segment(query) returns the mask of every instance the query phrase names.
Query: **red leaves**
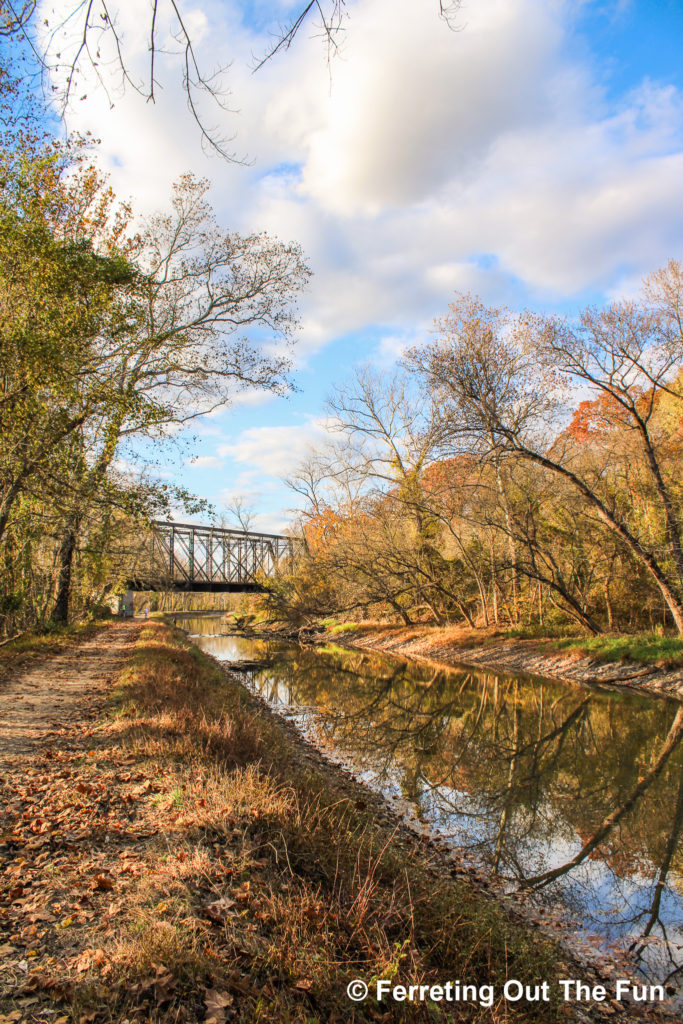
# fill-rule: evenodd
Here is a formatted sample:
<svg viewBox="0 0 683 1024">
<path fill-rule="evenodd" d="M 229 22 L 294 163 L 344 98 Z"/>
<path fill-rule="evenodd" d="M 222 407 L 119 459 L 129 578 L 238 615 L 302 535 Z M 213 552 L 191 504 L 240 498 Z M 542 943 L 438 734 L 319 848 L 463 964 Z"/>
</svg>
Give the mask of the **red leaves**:
<svg viewBox="0 0 683 1024">
<path fill-rule="evenodd" d="M 70 964 L 76 972 L 81 973 L 98 968 L 104 967 L 107 963 L 107 957 L 102 949 L 84 949 Z"/>
</svg>

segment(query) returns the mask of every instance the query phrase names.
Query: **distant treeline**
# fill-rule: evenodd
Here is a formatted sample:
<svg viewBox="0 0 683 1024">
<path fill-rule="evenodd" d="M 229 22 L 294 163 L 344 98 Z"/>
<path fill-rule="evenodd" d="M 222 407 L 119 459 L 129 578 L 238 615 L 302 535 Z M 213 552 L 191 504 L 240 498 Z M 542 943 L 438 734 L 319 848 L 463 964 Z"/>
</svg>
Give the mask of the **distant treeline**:
<svg viewBox="0 0 683 1024">
<path fill-rule="evenodd" d="M 305 541 L 294 573 L 280 583 L 273 602 L 292 618 L 389 615 L 400 621 L 464 622 L 470 626 L 503 625 L 600 631 L 683 630 L 683 264 L 673 261 L 646 279 L 639 299 L 586 310 L 573 320 L 487 308 L 469 295 L 458 298 L 428 343 L 407 353 L 399 370 L 391 375 L 366 368 L 336 390 L 329 404 L 330 442 L 302 464 L 289 484 L 305 501 L 300 530 Z"/>
</svg>

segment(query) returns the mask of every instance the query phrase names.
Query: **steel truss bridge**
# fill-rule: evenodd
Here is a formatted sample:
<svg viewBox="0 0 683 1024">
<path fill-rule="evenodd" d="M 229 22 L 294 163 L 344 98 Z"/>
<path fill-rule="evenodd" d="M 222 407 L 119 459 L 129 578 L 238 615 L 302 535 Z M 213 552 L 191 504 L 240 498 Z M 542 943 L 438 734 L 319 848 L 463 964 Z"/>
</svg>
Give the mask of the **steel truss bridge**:
<svg viewBox="0 0 683 1024">
<path fill-rule="evenodd" d="M 150 540 L 146 545 L 145 567 L 129 583 L 130 590 L 165 590 L 205 592 L 261 591 L 268 579 L 291 560 L 293 549 L 293 539 L 282 535 L 249 532 L 215 527 L 154 521 L 150 533 Z"/>
</svg>

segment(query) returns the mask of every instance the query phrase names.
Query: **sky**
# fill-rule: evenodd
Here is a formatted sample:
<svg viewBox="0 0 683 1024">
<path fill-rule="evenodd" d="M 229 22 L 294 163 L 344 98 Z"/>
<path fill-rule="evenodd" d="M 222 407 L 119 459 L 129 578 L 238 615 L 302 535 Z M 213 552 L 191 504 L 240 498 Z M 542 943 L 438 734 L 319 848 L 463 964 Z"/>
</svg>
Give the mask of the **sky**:
<svg viewBox="0 0 683 1024">
<path fill-rule="evenodd" d="M 301 244 L 315 276 L 299 303 L 300 328 L 292 355 L 295 390 L 287 399 L 252 394 L 195 423 L 184 446 L 161 471 L 212 502 L 220 516 L 237 497 L 254 510 L 254 527 L 275 532 L 285 529 L 296 500 L 281 481 L 325 432 L 325 396 L 360 363 L 388 371 L 407 346 L 426 340 L 456 292 L 475 292 L 487 303 L 571 314 L 584 305 L 635 293 L 644 274 L 683 254 L 683 5 L 677 0 L 465 0 L 450 26 L 438 16 L 439 0 L 348 0 L 337 56 L 329 57 L 315 20 L 304 26 L 292 46 L 254 73 L 254 61 L 265 53 L 279 26 L 304 5 L 287 0 L 183 0 L 182 10 L 204 68 L 225 64 L 231 111 L 205 111 L 243 163 L 231 163 L 205 153 L 184 98 L 175 58 L 159 58 L 160 87 L 153 104 L 108 78 L 109 96 L 85 77 L 67 115 L 68 130 L 90 131 L 101 140 L 97 156 L 120 198 L 130 198 L 140 215 L 165 207 L 173 181 L 188 170 L 212 181 L 211 199 L 221 225 L 245 233 L 264 231 Z M 142 75 L 147 67 L 148 25 L 141 0 L 118 0 L 118 25 L 131 72 Z M 53 19 L 54 2 L 43 3 L 39 16 Z M 161 31 L 172 28 L 167 8 L 162 9 Z"/>
</svg>

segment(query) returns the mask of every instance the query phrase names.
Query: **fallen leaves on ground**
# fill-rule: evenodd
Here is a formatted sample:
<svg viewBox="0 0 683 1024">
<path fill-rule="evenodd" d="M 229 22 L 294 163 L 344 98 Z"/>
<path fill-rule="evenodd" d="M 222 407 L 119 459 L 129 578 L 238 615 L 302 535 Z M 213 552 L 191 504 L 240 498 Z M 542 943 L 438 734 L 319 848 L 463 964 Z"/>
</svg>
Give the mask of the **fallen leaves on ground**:
<svg viewBox="0 0 683 1024">
<path fill-rule="evenodd" d="M 227 992 L 214 989 L 207 989 L 205 992 L 205 1007 L 206 1011 L 205 1024 L 224 1024 L 226 1017 L 226 1009 L 231 1006 L 234 1000 L 232 995 Z"/>
<path fill-rule="evenodd" d="M 205 911 L 208 918 L 215 922 L 222 923 L 235 914 L 234 908 L 236 904 L 234 900 L 224 897 L 209 904 L 205 907 Z"/>
</svg>

